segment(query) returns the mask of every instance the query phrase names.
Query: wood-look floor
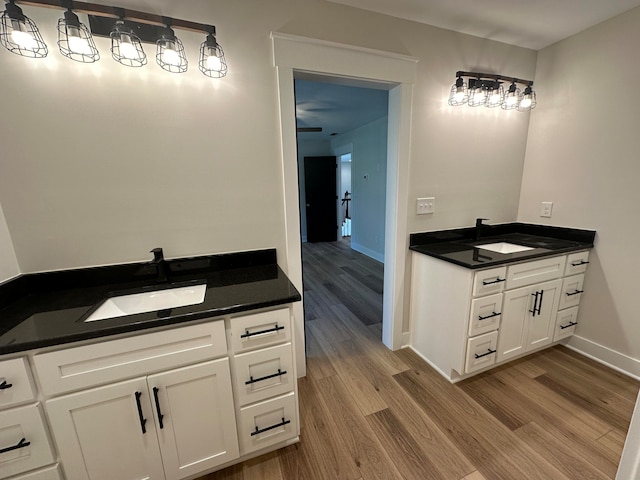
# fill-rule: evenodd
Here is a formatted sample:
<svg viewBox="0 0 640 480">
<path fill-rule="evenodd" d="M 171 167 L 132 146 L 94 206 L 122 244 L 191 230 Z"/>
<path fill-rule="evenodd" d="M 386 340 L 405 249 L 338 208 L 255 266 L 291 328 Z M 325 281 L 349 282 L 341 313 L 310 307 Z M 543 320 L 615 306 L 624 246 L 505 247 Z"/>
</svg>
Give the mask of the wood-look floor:
<svg viewBox="0 0 640 480">
<path fill-rule="evenodd" d="M 417 479 L 426 480 L 614 479 L 639 386 L 637 382 L 562 347 L 552 347 L 452 386 L 409 349 L 393 352 L 381 345 L 382 265 L 351 250 L 345 241 L 303 245 L 307 355 L 307 376 L 299 381 L 301 428 L 300 443 L 203 477 L 199 480 L 230 479 L 246 480 L 315 479 Z"/>
</svg>

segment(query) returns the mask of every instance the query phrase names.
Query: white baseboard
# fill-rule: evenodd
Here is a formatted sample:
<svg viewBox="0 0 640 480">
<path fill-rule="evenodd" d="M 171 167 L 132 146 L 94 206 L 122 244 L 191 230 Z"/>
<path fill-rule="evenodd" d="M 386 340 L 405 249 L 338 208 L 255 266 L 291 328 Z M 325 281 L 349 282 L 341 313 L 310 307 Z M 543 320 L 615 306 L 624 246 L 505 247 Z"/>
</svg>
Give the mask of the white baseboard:
<svg viewBox="0 0 640 480">
<path fill-rule="evenodd" d="M 565 345 L 569 348 L 583 355 L 611 368 L 635 379 L 640 381 L 640 361 L 584 338 L 574 334 Z"/>
<path fill-rule="evenodd" d="M 378 252 L 372 250 L 368 248 L 362 246 L 356 243 L 351 240 L 351 248 L 384 264 L 384 255 Z"/>
</svg>

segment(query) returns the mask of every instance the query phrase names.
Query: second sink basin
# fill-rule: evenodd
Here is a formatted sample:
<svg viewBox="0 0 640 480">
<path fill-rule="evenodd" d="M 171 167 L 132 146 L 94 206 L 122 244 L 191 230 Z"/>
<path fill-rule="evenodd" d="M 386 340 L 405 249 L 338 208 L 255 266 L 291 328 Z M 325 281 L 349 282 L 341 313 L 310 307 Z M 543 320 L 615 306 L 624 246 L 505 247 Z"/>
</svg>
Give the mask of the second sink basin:
<svg viewBox="0 0 640 480">
<path fill-rule="evenodd" d="M 493 243 L 481 245 L 477 245 L 476 247 L 482 249 L 504 254 L 521 252 L 531 250 L 534 248 L 505 242 L 496 242 L 498 243 Z"/>
<path fill-rule="evenodd" d="M 206 284 L 201 284 L 164 289 L 112 297 L 106 300 L 90 315 L 83 322 L 88 322 L 168 309 L 178 307 L 198 304 L 204 301 L 206 289 Z"/>
</svg>

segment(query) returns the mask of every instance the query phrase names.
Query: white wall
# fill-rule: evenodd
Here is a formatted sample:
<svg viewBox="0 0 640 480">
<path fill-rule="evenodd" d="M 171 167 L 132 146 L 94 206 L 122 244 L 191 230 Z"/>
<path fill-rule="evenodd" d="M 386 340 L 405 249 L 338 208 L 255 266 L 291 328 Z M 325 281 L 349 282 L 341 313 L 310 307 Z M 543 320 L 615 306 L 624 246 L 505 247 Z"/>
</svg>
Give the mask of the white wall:
<svg viewBox="0 0 640 480">
<path fill-rule="evenodd" d="M 19 267 L 8 228 L 5 219 L 2 207 L 0 205 L 0 283 L 16 276 L 20 273 Z"/>
<path fill-rule="evenodd" d="M 637 311 L 637 285 L 639 257 L 636 241 L 640 236 L 640 163 L 639 159 L 640 91 L 637 87 L 640 65 L 637 59 L 637 47 L 640 43 L 640 7 L 558 43 L 539 52 L 536 80 L 539 101 L 536 109 L 532 112 L 518 217 L 520 221 L 593 229 L 597 230 L 596 247 L 592 252 L 575 338 L 570 342 L 576 347 L 640 376 L 640 324 Z M 540 201 L 554 201 L 553 218 L 546 219 L 538 217 Z"/>
<path fill-rule="evenodd" d="M 298 140 L 298 163 L 299 185 L 301 238 L 303 242 L 307 242 L 306 209 L 305 207 L 306 203 L 305 181 L 304 156 L 329 156 L 333 155 L 329 140 Z"/>
<path fill-rule="evenodd" d="M 346 144 L 352 144 L 351 180 L 352 196 L 350 211 L 352 219 L 351 242 L 351 248 L 380 261 L 384 262 L 385 218 L 386 179 L 387 134 L 387 116 L 353 130 L 336 136 L 331 139 L 331 144 L 337 149 Z"/>
</svg>

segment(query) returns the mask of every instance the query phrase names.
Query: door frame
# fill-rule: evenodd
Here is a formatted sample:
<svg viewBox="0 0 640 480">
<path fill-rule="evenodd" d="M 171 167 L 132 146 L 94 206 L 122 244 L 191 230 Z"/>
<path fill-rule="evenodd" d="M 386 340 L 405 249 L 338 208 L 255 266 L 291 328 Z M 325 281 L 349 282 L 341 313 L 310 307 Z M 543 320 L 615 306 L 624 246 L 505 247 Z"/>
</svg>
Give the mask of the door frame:
<svg viewBox="0 0 640 480">
<path fill-rule="evenodd" d="M 402 347 L 404 310 L 404 284 L 408 250 L 408 201 L 410 142 L 412 91 L 415 81 L 417 59 L 404 55 L 281 33 L 271 32 L 275 65 L 276 70 L 280 116 L 285 219 L 285 257 L 279 261 L 298 290 L 302 292 L 302 266 L 300 233 L 294 80 L 297 74 L 309 74 L 340 79 L 343 84 L 385 89 L 389 91 L 385 236 L 385 255 L 382 341 L 389 348 L 395 350 Z M 306 376 L 303 302 L 297 302 L 293 305 L 296 362 L 299 376 Z"/>
</svg>

